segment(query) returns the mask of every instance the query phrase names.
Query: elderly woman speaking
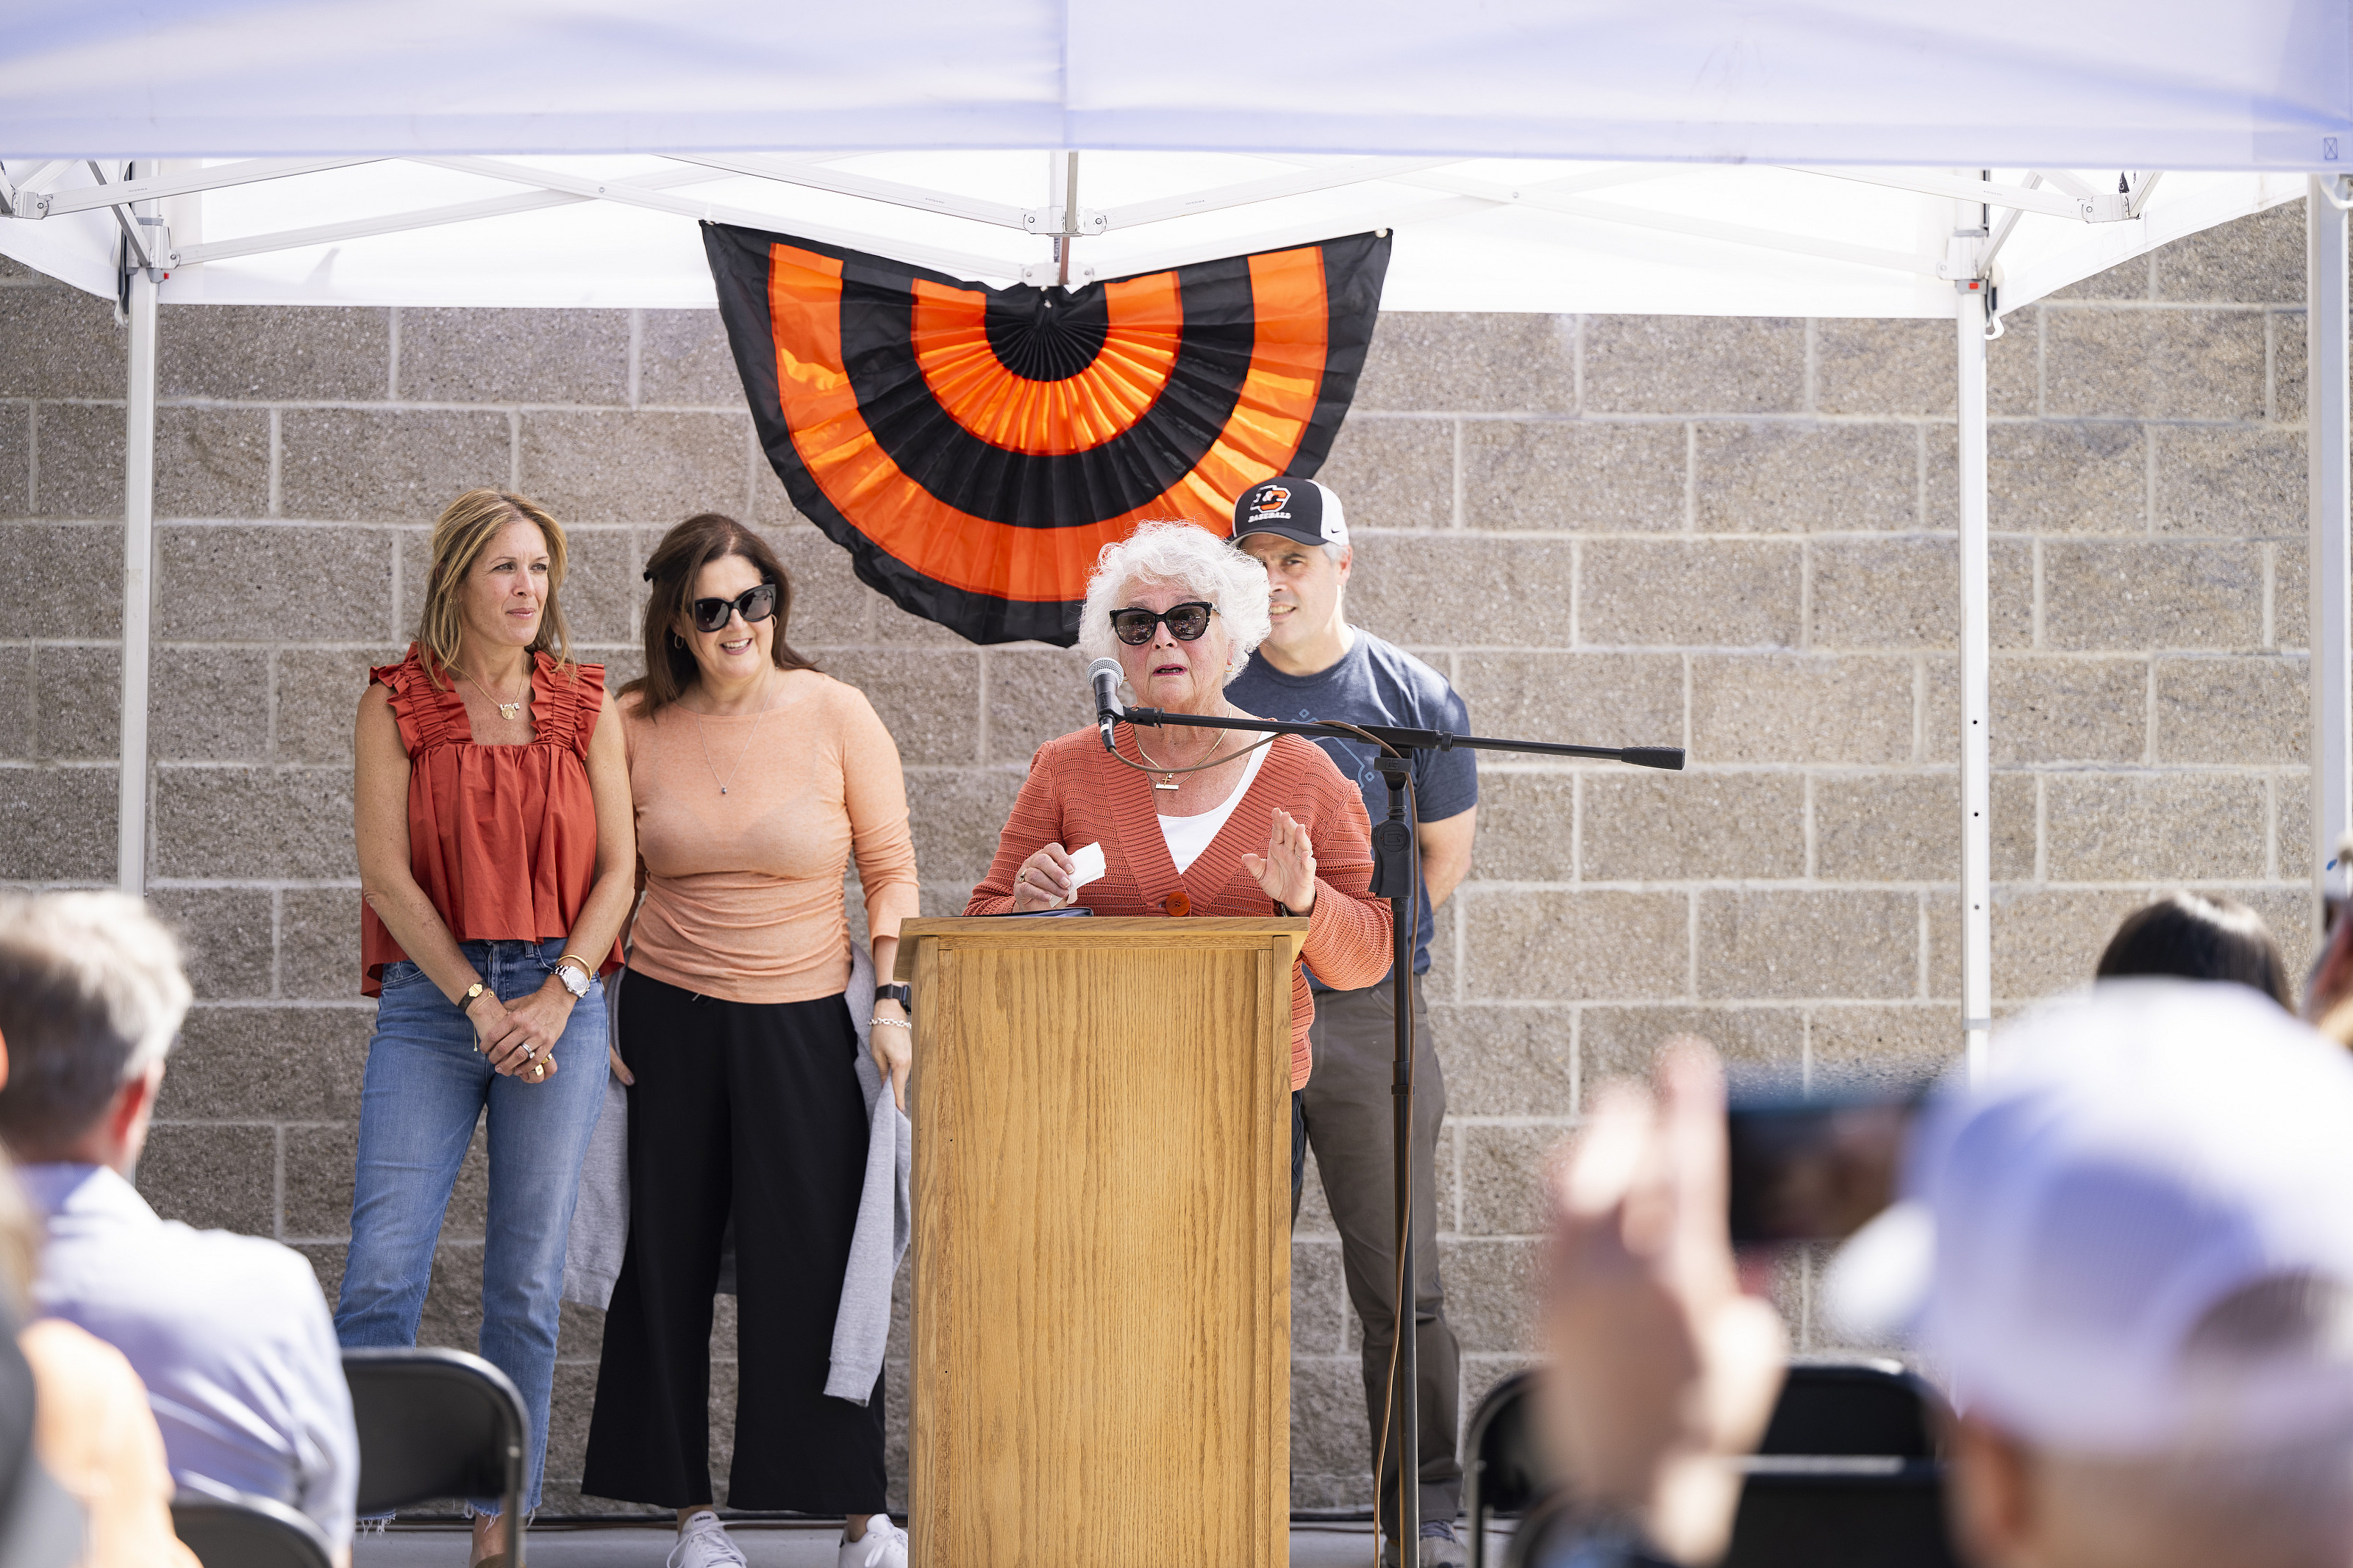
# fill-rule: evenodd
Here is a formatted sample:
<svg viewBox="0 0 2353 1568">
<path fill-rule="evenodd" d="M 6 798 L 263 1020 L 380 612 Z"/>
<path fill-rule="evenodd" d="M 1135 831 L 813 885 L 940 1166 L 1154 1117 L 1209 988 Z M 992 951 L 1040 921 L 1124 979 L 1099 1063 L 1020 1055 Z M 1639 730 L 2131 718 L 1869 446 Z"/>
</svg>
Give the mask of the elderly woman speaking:
<svg viewBox="0 0 2353 1568">
<path fill-rule="evenodd" d="M 1173 727 L 1155 729 L 1148 747 L 1137 729 L 1115 727 L 1116 755 L 1106 754 L 1092 725 L 1041 746 L 1001 836 L 987 878 L 974 889 L 967 914 L 1040 911 L 1076 902 L 1102 915 L 1302 916 L 1311 922 L 1302 958 L 1326 984 L 1350 989 L 1376 983 L 1390 963 L 1389 908 L 1367 891 L 1372 870 L 1368 822 L 1359 792 L 1314 743 L 1292 735 L 1264 741 L 1243 732 Z M 1082 610 L 1079 644 L 1089 656 L 1115 655 L 1124 669 L 1123 700 L 1175 712 L 1243 717 L 1222 694 L 1270 627 L 1264 568 L 1206 530 L 1186 523 L 1149 522 L 1103 552 Z M 1313 1002 L 1305 973 L 1293 970 L 1292 1084 L 1295 1095 L 1309 1077 Z M 1072 850 L 1101 845 L 1103 875 L 1078 886 Z M 1302 1144 L 1294 1109 L 1293 1186 L 1300 1181 Z"/>
</svg>

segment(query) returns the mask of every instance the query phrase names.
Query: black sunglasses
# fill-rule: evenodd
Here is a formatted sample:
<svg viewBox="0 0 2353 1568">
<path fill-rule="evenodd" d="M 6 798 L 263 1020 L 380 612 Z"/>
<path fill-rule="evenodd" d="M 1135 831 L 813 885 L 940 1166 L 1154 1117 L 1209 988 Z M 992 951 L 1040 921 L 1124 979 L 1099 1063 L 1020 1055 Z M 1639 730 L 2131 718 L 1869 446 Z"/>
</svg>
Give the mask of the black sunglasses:
<svg viewBox="0 0 2353 1568">
<path fill-rule="evenodd" d="M 739 613 L 746 625 L 762 621 L 776 614 L 777 585 L 773 583 L 763 583 L 732 600 L 719 597 L 699 598 L 691 603 L 692 622 L 698 631 L 707 633 L 721 632 L 729 623 L 732 613 Z"/>
<path fill-rule="evenodd" d="M 1206 632 L 1216 607 L 1206 602 L 1196 601 L 1178 604 L 1161 613 L 1139 607 L 1124 608 L 1111 612 L 1110 620 L 1115 636 L 1127 646 L 1142 646 L 1152 639 L 1156 626 L 1165 623 L 1175 639 L 1189 642 L 1200 638 Z"/>
</svg>

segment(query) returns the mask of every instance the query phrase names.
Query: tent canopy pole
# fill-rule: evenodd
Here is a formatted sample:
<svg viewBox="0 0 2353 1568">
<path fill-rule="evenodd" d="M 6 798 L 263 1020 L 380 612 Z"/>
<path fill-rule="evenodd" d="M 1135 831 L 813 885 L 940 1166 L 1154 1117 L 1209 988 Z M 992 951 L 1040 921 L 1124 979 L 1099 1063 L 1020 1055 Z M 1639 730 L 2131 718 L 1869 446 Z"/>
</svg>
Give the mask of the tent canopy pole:
<svg viewBox="0 0 2353 1568">
<path fill-rule="evenodd" d="M 129 342 L 126 407 L 124 568 L 121 642 L 118 830 L 118 887 L 126 893 L 143 897 L 146 868 L 148 753 L 147 721 L 153 603 L 153 512 L 157 374 L 157 279 L 151 269 L 132 265 L 128 279 Z M 153 203 L 140 203 L 133 212 L 152 217 Z"/>
<path fill-rule="evenodd" d="M 2353 826 L 2353 635 L 2348 635 L 2348 601 L 2353 584 L 2353 545 L 2348 540 L 2348 220 L 2332 190 L 2338 179 L 2314 175 L 2307 194 L 2308 479 L 2312 838 L 2310 869 L 2314 879 L 2316 924 L 2328 886 L 2347 886 L 2347 868 L 2332 867 L 2342 837 Z"/>
<path fill-rule="evenodd" d="M 1991 1024 L 1989 895 L 1990 891 L 1989 672 L 1987 427 L 1987 335 L 1990 290 L 1978 278 L 1957 281 L 1956 321 L 1961 626 L 1962 988 L 1965 1059 L 1973 1082 L 1983 1075 Z M 1959 241 L 1983 244 L 1982 208 L 1966 202 Z"/>
</svg>

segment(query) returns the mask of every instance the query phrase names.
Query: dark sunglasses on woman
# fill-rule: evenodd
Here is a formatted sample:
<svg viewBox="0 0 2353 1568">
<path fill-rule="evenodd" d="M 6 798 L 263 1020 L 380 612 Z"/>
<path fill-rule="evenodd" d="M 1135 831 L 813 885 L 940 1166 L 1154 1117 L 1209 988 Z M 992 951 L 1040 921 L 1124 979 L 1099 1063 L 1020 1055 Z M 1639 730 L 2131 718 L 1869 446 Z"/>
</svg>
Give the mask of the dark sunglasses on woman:
<svg viewBox="0 0 2353 1568">
<path fill-rule="evenodd" d="M 1190 642 L 1205 635 L 1216 607 L 1208 602 L 1194 601 L 1177 604 L 1163 613 L 1134 606 L 1111 612 L 1110 619 L 1115 636 L 1127 646 L 1141 646 L 1152 639 L 1155 626 L 1165 622 L 1175 639 Z"/>
<path fill-rule="evenodd" d="M 747 625 L 769 618 L 776 611 L 777 586 L 773 583 L 763 583 L 732 600 L 719 597 L 706 597 L 694 600 L 691 606 L 693 623 L 697 630 L 705 633 L 719 632 L 729 624 L 732 613 L 739 613 Z"/>
</svg>

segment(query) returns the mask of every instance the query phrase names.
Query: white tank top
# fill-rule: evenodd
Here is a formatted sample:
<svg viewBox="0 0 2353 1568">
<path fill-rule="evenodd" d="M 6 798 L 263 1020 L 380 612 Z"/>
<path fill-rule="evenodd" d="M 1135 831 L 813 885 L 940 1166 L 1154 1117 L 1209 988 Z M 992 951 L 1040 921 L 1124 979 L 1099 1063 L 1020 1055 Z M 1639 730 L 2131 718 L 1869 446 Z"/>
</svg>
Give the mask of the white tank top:
<svg viewBox="0 0 2353 1568">
<path fill-rule="evenodd" d="M 1208 812 L 1188 816 L 1158 816 L 1158 821 L 1174 864 L 1181 875 L 1206 850 L 1250 788 L 1269 747 L 1261 745 L 1250 752 L 1240 783 L 1225 801 Z"/>
</svg>

